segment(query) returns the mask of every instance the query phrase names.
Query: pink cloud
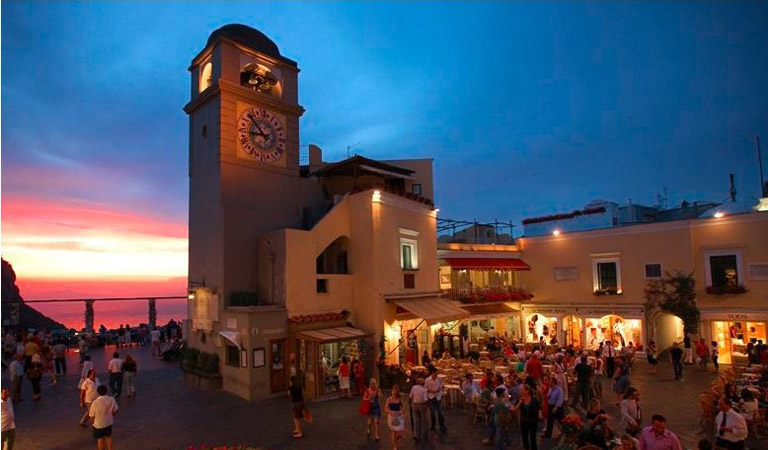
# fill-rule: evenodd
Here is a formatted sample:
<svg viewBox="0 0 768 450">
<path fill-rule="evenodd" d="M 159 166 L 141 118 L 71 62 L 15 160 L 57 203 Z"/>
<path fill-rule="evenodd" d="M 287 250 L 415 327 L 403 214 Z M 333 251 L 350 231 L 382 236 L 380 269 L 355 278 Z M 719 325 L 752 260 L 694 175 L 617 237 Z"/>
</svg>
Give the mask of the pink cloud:
<svg viewBox="0 0 768 450">
<path fill-rule="evenodd" d="M 35 235 L 61 235 L 61 227 L 76 228 L 95 231 L 128 232 L 158 236 L 183 238 L 187 237 L 187 223 L 183 222 L 157 219 L 151 216 L 131 211 L 125 211 L 93 204 L 62 200 L 56 201 L 28 196 L 5 194 L 2 199 L 2 222 L 5 233 Z"/>
</svg>

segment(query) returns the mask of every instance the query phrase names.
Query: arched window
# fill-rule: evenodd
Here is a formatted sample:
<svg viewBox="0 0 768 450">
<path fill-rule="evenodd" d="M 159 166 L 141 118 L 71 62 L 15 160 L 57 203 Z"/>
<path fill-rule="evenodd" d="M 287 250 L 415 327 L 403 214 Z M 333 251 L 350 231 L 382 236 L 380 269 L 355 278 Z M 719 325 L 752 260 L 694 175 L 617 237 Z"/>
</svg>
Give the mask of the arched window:
<svg viewBox="0 0 768 450">
<path fill-rule="evenodd" d="M 212 64 L 209 60 L 209 62 L 205 63 L 202 68 L 199 75 L 199 92 L 202 92 L 209 87 L 212 83 Z"/>
</svg>

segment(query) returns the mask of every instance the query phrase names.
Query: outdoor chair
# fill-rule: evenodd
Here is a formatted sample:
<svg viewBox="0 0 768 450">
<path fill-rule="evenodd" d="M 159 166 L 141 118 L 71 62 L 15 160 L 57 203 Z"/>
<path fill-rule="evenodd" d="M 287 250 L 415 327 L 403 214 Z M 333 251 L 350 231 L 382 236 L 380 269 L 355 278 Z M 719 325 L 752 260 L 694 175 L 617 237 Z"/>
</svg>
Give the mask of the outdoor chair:
<svg viewBox="0 0 768 450">
<path fill-rule="evenodd" d="M 716 415 L 715 398 L 712 394 L 704 393 L 699 396 L 701 408 L 700 426 L 702 431 L 711 430 L 713 426 Z"/>
<path fill-rule="evenodd" d="M 473 423 L 477 423 L 479 418 L 482 422 L 487 427 L 489 418 L 488 411 L 489 401 L 485 400 L 480 397 L 478 397 L 474 404 L 475 407 L 473 415 Z"/>
</svg>

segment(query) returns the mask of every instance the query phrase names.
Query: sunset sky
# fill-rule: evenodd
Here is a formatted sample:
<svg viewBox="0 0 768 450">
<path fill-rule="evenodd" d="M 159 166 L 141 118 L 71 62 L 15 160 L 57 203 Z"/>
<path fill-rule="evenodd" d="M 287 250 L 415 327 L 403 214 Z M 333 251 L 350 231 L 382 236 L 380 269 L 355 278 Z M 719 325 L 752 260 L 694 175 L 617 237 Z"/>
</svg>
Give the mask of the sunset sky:
<svg viewBox="0 0 768 450">
<path fill-rule="evenodd" d="M 753 201 L 760 196 L 754 139 L 759 134 L 768 147 L 768 9 L 765 2 L 566 2 L 558 3 L 371 3 L 37 2 L 2 2 L 2 256 L 14 266 L 25 299 L 183 294 L 186 286 L 188 182 L 187 173 L 188 119 L 182 108 L 189 98 L 189 64 L 213 30 L 227 23 L 243 23 L 264 31 L 300 67 L 301 143 L 322 146 L 326 160 L 343 159 L 347 146 L 372 159 L 434 157 L 436 202 L 443 218 L 519 221 L 525 217 L 574 210 L 596 198 L 652 205 L 665 187 L 671 204 L 696 200 L 724 201 L 728 194 L 728 173 L 735 173 L 740 200 Z"/>
</svg>

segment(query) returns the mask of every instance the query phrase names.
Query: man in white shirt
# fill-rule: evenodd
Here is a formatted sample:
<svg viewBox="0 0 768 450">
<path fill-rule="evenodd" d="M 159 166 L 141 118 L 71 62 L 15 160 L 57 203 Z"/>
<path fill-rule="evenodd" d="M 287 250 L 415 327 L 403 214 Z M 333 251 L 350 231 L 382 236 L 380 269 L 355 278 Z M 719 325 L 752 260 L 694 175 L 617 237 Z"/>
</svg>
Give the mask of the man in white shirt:
<svg viewBox="0 0 768 450">
<path fill-rule="evenodd" d="M 107 395 L 107 387 L 102 385 L 98 389 L 98 398 L 94 400 L 91 405 L 89 415 L 92 421 L 94 439 L 97 439 L 98 450 L 112 450 L 112 426 L 114 422 L 114 415 L 118 409 L 117 403 L 113 397 Z"/>
<path fill-rule="evenodd" d="M 115 399 L 118 400 L 122 392 L 123 376 L 122 368 L 123 364 L 123 360 L 119 356 L 119 352 L 113 353 L 113 357 L 108 364 L 109 380 L 109 385 Z"/>
<path fill-rule="evenodd" d="M 11 379 L 11 397 L 13 402 L 17 403 L 21 401 L 21 389 L 23 377 L 25 372 L 22 362 L 24 358 L 23 355 L 16 354 L 13 361 L 9 364 L 9 372 Z"/>
<path fill-rule="evenodd" d="M 605 366 L 606 374 L 609 379 L 612 379 L 615 371 L 615 362 L 616 352 L 613 341 L 605 341 L 602 353 L 605 362 Z"/>
<path fill-rule="evenodd" d="M 91 404 L 98 396 L 98 388 L 102 384 L 95 374 L 95 370 L 90 369 L 87 374 L 80 387 L 80 407 L 85 409 L 85 413 L 81 418 L 79 424 L 86 427 L 89 416 L 89 412 Z"/>
<path fill-rule="evenodd" d="M 1 394 L 2 404 L 1 413 L 2 417 L 1 422 L 2 446 L 3 450 L 13 450 L 15 438 L 15 414 L 8 390 L 2 387 Z"/>
<path fill-rule="evenodd" d="M 441 405 L 441 400 L 443 393 L 443 384 L 442 379 L 438 378 L 437 367 L 430 367 L 430 376 L 425 381 L 425 386 L 427 390 L 427 395 L 429 407 L 431 412 L 430 429 L 435 430 L 436 415 L 439 422 L 440 429 L 443 433 L 447 432 L 447 428 L 445 426 L 445 420 Z"/>
<path fill-rule="evenodd" d="M 428 393 L 425 384 L 424 378 L 418 378 L 416 383 L 411 390 L 409 396 L 413 422 L 412 427 L 413 436 L 415 440 L 427 440 L 429 431 L 428 428 L 428 422 L 429 410 L 427 405 L 428 399 L 427 397 Z"/>
<path fill-rule="evenodd" d="M 152 352 L 152 356 L 155 356 L 155 352 L 156 350 L 158 355 L 161 355 L 160 342 L 160 330 L 156 328 L 155 328 L 150 332 L 151 338 Z"/>
<path fill-rule="evenodd" d="M 719 404 L 719 412 L 715 420 L 715 424 L 716 446 L 732 450 L 743 450 L 748 434 L 748 429 L 745 418 L 732 409 L 732 403 L 727 397 L 721 397 Z"/>
</svg>

